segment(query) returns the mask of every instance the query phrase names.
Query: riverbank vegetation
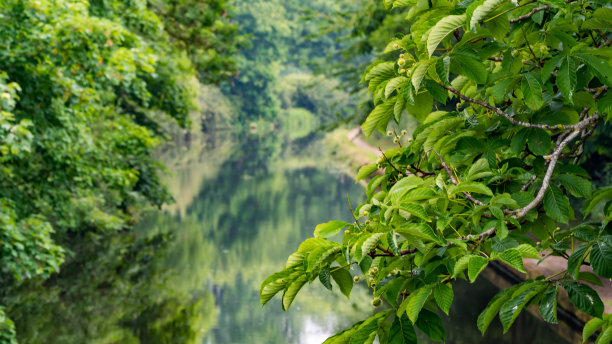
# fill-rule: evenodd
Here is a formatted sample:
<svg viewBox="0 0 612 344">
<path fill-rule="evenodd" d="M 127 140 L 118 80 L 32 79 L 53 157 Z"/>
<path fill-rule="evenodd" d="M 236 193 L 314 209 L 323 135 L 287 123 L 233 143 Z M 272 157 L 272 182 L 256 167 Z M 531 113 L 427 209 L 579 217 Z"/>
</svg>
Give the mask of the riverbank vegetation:
<svg viewBox="0 0 612 344">
<path fill-rule="evenodd" d="M 545 321 L 557 324 L 557 299 L 565 292 L 576 308 L 592 317 L 584 329 L 584 341 L 601 330 L 596 343 L 609 343 L 612 338 L 612 327 L 599 294 L 590 287 L 612 277 L 612 234 L 609 201 L 611 194 L 603 162 L 593 161 L 597 153 L 607 157 L 608 149 L 592 137 L 608 136 L 612 75 L 610 44 L 610 10 L 603 1 L 561 1 L 515 2 L 500 0 L 446 1 L 387 0 L 379 2 L 391 15 L 363 6 L 367 13 L 380 14 L 373 27 L 366 26 L 365 33 L 386 32 L 385 54 L 366 68 L 360 81 L 366 84 L 375 106 L 361 126 L 366 135 L 387 131 L 389 123 L 410 115 L 420 122 L 409 143 L 386 151 L 377 161 L 359 170 L 358 179 L 371 178 L 366 189 L 367 202 L 355 205 L 353 222 L 333 221 L 316 226 L 314 237 L 304 241 L 294 254 L 290 255 L 284 268 L 262 282 L 260 296 L 263 305 L 282 292 L 282 306 L 286 311 L 306 283 L 317 279 L 329 289 L 338 288 L 349 298 L 354 283 L 364 283 L 371 289 L 374 308 L 386 304 L 382 311 L 329 338 L 325 343 L 370 343 L 377 337 L 381 343 L 416 343 L 416 327 L 435 341 L 445 341 L 446 335 L 439 312 L 448 313 L 454 299 L 453 286 L 461 279 L 474 282 L 486 266 L 497 261 L 525 273 L 523 259 L 563 259 L 566 263 L 554 274 L 526 280 L 498 293 L 481 313 L 476 324 L 483 334 L 498 315 L 505 333 L 528 305 L 536 305 Z M 399 20 L 402 24 L 401 33 L 391 32 Z M 405 133 L 388 132 L 397 141 Z M 363 39 L 359 45 L 368 47 L 371 39 Z M 382 167 L 384 174 L 371 175 Z M 593 184 L 591 174 L 600 179 Z"/>
</svg>

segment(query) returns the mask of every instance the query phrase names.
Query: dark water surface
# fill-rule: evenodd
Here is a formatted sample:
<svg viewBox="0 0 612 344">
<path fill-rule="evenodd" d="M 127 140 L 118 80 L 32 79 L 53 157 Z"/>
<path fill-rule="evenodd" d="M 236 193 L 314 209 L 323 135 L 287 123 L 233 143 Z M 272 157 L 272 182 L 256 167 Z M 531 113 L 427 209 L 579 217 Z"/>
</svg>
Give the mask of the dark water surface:
<svg viewBox="0 0 612 344">
<path fill-rule="evenodd" d="M 355 204 L 360 200 L 362 190 L 352 179 L 330 167 L 321 146 L 306 139 L 291 141 L 281 136 L 253 134 L 240 142 L 232 136 L 191 140 L 166 150 L 162 155 L 173 175 L 168 182 L 177 202 L 163 211 L 153 211 L 143 217 L 136 235 L 127 233 L 110 241 L 102 235 L 75 239 L 74 258 L 64 266 L 61 274 L 42 285 L 34 283 L 24 286 L 17 297 L 3 298 L 16 322 L 21 343 L 208 343 L 212 344 L 253 343 L 320 343 L 330 335 L 349 326 L 373 311 L 369 303 L 371 297 L 363 286 L 355 288 L 349 301 L 337 291 L 330 293 L 316 282 L 305 287 L 288 313 L 282 312 L 278 297 L 262 309 L 258 298 L 259 284 L 268 275 L 281 269 L 288 255 L 295 251 L 300 242 L 311 235 L 316 224 L 333 220 L 348 220 L 350 216 L 346 199 L 348 193 Z M 525 311 L 508 334 L 502 335 L 501 327 L 496 320 L 483 338 L 476 328 L 476 317 L 498 289 L 484 278 L 474 284 L 458 284 L 455 288 L 455 302 L 451 311 L 452 320 L 447 320 L 447 343 L 566 343 L 561 337 L 538 319 Z M 429 343 L 421 334 L 421 343 Z"/>
</svg>

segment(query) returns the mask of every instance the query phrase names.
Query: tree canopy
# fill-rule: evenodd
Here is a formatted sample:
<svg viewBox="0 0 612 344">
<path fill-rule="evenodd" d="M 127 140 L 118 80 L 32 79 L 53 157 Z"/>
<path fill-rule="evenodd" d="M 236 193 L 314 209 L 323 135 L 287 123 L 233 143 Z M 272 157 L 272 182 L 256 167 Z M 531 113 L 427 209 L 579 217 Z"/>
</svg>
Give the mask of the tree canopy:
<svg viewBox="0 0 612 344">
<path fill-rule="evenodd" d="M 498 293 L 481 313 L 476 324 L 483 334 L 497 315 L 506 332 L 527 305 L 537 305 L 543 319 L 556 324 L 558 298 L 564 289 L 574 306 L 593 318 L 584 327 L 585 340 L 600 329 L 598 344 L 612 341 L 612 325 L 598 294 L 590 286 L 612 277 L 612 187 L 598 183 L 594 189 L 590 174 L 592 139 L 609 135 L 603 130 L 611 120 L 612 91 L 611 10 L 605 0 L 562 0 L 518 1 L 494 0 L 456 1 L 386 0 L 381 3 L 388 10 L 403 8 L 402 25 L 405 31 L 389 39 L 384 52 L 395 57 L 390 61 L 384 57 L 368 66 L 361 79 L 367 86 L 375 107 L 361 126 L 366 135 L 387 131 L 388 123 L 410 115 L 421 123 L 407 141 L 403 133 L 387 132 L 399 146 L 385 152 L 377 162 L 359 169 L 358 180 L 367 179 L 366 201 L 352 209 L 354 222 L 333 221 L 316 226 L 313 238 L 305 240 L 289 258 L 283 269 L 264 280 L 259 294 L 263 305 L 281 292 L 283 309 L 287 310 L 304 285 L 317 279 L 330 290 L 335 286 L 349 298 L 354 283 L 365 283 L 372 291 L 372 306 L 388 305 L 384 310 L 329 338 L 325 343 L 372 343 L 377 336 L 381 343 L 416 343 L 415 327 L 435 341 L 444 341 L 446 335 L 438 313 L 448 313 L 453 300 L 453 283 L 461 278 L 473 282 L 490 262 L 500 262 L 525 273 L 524 259 L 566 259 L 567 267 L 554 274 L 526 280 Z M 593 268 L 587 273 L 580 269 L 584 264 Z"/>
<path fill-rule="evenodd" d="M 36 278 L 41 281 L 58 271 L 60 265 L 75 255 L 71 243 L 84 237 L 99 238 L 130 230 L 142 208 L 148 205 L 158 206 L 171 199 L 158 177 L 161 167 L 151 154 L 164 135 L 159 126 L 163 121 L 172 120 L 187 126 L 194 93 L 189 81 L 198 75 L 205 82 L 217 81 L 235 72 L 230 55 L 241 43 L 236 26 L 230 22 L 225 1 L 171 1 L 65 0 L 53 1 L 7 0 L 0 5 L 0 123 L 0 157 L 2 164 L 0 179 L 3 191 L 0 201 L 1 280 L 4 286 L 17 285 L 28 279 Z M 0 318 L 0 336 L 5 343 L 14 341 L 13 323 L 1 313 Z M 197 11 L 190 11 L 191 18 L 183 16 L 182 9 L 197 4 Z M 180 30 L 186 24 L 192 31 Z"/>
</svg>

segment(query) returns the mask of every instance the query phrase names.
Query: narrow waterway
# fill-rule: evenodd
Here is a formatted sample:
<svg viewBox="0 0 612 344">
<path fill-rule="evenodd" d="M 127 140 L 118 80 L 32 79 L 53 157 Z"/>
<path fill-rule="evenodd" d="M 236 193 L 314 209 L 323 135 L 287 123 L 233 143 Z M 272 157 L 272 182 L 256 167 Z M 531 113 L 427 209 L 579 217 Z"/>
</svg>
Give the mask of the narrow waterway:
<svg viewBox="0 0 612 344">
<path fill-rule="evenodd" d="M 357 204 L 362 194 L 361 186 L 332 166 L 318 135 L 293 139 L 273 129 L 236 136 L 230 131 L 184 139 L 165 149 L 160 155 L 172 173 L 167 182 L 176 201 L 173 205 L 146 214 L 136 228 L 138 232 L 105 244 L 107 249 L 101 251 L 96 238 L 82 238 L 72 260 L 43 288 L 30 286 L 11 302 L 10 315 L 17 321 L 20 343 L 138 343 L 267 344 L 284 343 L 317 344 L 372 312 L 368 290 L 359 283 L 349 301 L 338 291 L 330 292 L 318 283 L 305 286 L 288 313 L 282 312 L 278 297 L 262 308 L 258 297 L 259 285 L 266 276 L 281 269 L 288 255 L 294 251 L 301 241 L 310 237 L 316 224 L 333 220 L 350 220 L 347 196 Z M 500 324 L 495 321 L 484 338 L 476 329 L 476 318 L 487 302 L 499 290 L 487 280 L 481 279 L 475 284 L 458 284 L 455 289 L 455 302 L 446 323 L 448 343 L 566 343 L 555 331 L 527 312 L 521 315 L 509 333 L 503 336 Z M 420 343 L 430 343 L 423 334 L 419 334 Z"/>
</svg>

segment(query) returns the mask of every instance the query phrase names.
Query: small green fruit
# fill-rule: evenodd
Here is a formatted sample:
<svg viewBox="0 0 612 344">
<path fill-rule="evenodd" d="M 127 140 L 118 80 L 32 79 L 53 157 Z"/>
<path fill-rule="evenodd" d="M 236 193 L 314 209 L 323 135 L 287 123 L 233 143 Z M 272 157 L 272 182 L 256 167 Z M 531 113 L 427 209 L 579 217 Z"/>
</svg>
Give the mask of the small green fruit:
<svg viewBox="0 0 612 344">
<path fill-rule="evenodd" d="M 379 307 L 382 303 L 381 299 L 378 297 L 377 297 L 373 299 L 372 298 L 371 305 L 374 307 Z"/>
<path fill-rule="evenodd" d="M 358 276 L 354 276 L 353 279 L 353 280 L 356 284 L 360 279 L 360 277 Z"/>
</svg>

